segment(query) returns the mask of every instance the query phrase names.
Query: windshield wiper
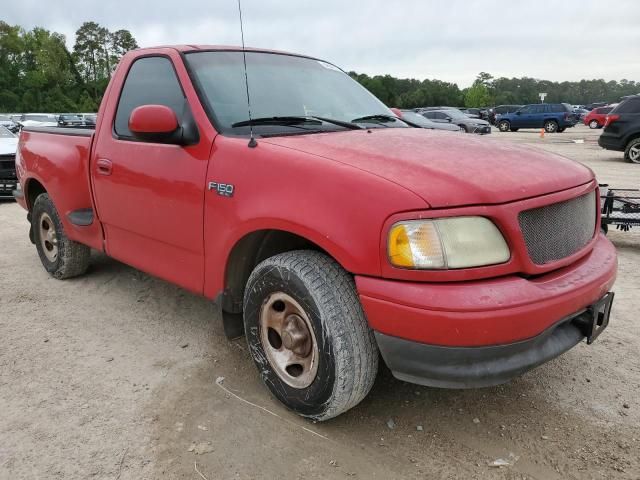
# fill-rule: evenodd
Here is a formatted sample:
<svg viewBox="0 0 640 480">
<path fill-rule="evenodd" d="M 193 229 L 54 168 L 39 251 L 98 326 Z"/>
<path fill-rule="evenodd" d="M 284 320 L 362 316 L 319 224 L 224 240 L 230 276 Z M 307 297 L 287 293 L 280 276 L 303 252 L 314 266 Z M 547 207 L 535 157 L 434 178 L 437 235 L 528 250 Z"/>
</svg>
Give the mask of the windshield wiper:
<svg viewBox="0 0 640 480">
<path fill-rule="evenodd" d="M 321 124 L 321 120 L 310 117 L 298 116 L 275 116 L 273 117 L 263 117 L 237 122 L 231 125 L 233 127 L 239 127 L 253 125 L 297 125 L 306 123 Z"/>
<path fill-rule="evenodd" d="M 308 124 L 319 125 L 322 123 L 329 123 L 349 129 L 363 129 L 364 127 L 350 122 L 334 119 L 316 116 L 276 116 L 272 117 L 264 117 L 238 122 L 231 125 L 233 127 L 239 127 L 253 125 L 274 125 L 297 126 L 303 124 Z"/>
</svg>

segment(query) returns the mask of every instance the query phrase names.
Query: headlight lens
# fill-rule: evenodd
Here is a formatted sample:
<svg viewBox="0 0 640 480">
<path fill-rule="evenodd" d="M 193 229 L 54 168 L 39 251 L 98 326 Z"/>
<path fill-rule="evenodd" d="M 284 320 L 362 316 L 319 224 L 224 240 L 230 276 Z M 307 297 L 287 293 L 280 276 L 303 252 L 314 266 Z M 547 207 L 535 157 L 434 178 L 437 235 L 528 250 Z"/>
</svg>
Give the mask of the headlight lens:
<svg viewBox="0 0 640 480">
<path fill-rule="evenodd" d="M 389 260 L 394 266 L 413 269 L 457 269 L 499 264 L 509 260 L 510 252 L 505 240 L 495 224 L 485 217 L 454 217 L 428 220 L 416 220 L 397 223 L 391 227 L 388 242 L 388 252 Z"/>
</svg>

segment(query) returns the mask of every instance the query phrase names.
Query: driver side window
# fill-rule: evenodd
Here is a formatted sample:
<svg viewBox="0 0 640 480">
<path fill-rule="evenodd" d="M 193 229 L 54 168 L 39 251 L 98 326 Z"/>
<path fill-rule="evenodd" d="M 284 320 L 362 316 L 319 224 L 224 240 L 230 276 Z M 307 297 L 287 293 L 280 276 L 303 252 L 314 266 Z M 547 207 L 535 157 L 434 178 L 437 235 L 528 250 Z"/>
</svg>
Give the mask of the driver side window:
<svg viewBox="0 0 640 480">
<path fill-rule="evenodd" d="M 186 99 L 173 67 L 172 61 L 165 57 L 144 57 L 134 62 L 128 73 L 124 83 L 116 113 L 114 129 L 118 136 L 126 138 L 133 138 L 128 125 L 130 114 L 136 108 L 143 105 L 163 105 L 172 109 L 180 121 L 187 106 Z"/>
</svg>

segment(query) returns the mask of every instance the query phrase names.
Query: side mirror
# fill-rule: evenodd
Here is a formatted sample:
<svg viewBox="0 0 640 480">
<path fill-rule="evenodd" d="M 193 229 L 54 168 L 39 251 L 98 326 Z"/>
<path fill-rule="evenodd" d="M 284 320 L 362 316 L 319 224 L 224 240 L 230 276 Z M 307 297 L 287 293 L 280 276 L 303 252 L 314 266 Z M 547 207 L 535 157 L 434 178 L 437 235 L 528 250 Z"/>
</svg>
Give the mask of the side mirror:
<svg viewBox="0 0 640 480">
<path fill-rule="evenodd" d="M 177 139 L 181 136 L 176 134 L 179 128 L 177 117 L 175 113 L 171 108 L 161 105 L 142 105 L 133 110 L 129 118 L 129 129 L 135 137 L 141 140 L 163 143 L 176 143 L 173 139 Z"/>
<path fill-rule="evenodd" d="M 446 120 L 449 124 L 450 123 L 452 122 L 452 118 L 451 117 L 447 117 Z"/>
</svg>

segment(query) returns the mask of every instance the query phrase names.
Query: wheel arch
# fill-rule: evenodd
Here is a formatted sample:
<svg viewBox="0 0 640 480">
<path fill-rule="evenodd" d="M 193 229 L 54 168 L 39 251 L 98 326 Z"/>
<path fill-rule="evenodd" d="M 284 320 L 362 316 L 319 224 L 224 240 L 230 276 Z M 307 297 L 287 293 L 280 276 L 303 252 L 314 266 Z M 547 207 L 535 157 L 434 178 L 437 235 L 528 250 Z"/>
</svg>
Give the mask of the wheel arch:
<svg viewBox="0 0 640 480">
<path fill-rule="evenodd" d="M 289 230 L 275 229 L 260 229 L 247 233 L 235 242 L 227 257 L 224 270 L 224 282 L 223 289 L 216 300 L 220 307 L 222 316 L 225 334 L 231 339 L 243 334 L 243 320 L 242 316 L 245 287 L 251 273 L 260 262 L 275 255 L 295 250 L 312 250 L 321 252 L 334 259 L 337 263 L 348 271 L 343 262 L 339 260 L 339 255 L 332 254 L 330 247 L 325 248 L 307 236 Z"/>
<path fill-rule="evenodd" d="M 31 212 L 36 199 L 40 195 L 44 193 L 48 193 L 47 189 L 44 186 L 38 179 L 31 177 L 25 181 L 25 197 L 27 205 L 29 212 Z"/>
</svg>

